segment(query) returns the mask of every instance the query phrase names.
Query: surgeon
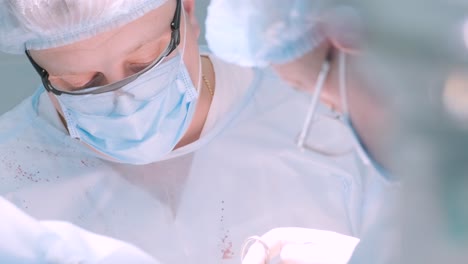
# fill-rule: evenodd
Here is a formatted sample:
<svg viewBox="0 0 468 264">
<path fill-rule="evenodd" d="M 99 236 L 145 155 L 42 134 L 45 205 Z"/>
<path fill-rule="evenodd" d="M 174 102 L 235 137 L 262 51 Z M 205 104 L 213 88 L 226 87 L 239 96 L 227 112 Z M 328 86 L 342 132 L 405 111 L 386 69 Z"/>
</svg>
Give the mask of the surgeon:
<svg viewBox="0 0 468 264">
<path fill-rule="evenodd" d="M 302 137 L 319 130 L 324 115 L 319 109 L 320 103 L 331 109 L 337 114 L 336 122 L 343 124 L 352 135 L 354 152 L 365 167 L 360 173 L 375 175 L 363 183 L 363 192 L 376 198 L 372 203 L 364 204 L 361 217 L 367 219 L 359 236 L 362 239 L 349 263 L 399 263 L 399 238 L 398 217 L 396 213 L 399 181 L 390 171 L 389 159 L 384 153 L 386 138 L 392 126 L 389 103 L 384 94 L 371 87 L 376 84 L 372 76 L 373 69 L 365 68 L 364 59 L 360 58 L 361 49 L 364 38 L 365 26 L 357 8 L 344 5 L 337 1 L 278 1 L 273 4 L 269 1 L 261 0 L 232 1 L 228 0 L 211 0 L 206 23 L 207 39 L 210 49 L 218 56 L 226 61 L 240 65 L 274 68 L 277 74 L 293 87 L 312 94 L 310 105 L 305 115 L 303 129 L 296 142 L 302 148 L 333 158 L 346 156 L 342 150 L 344 146 L 320 146 L 316 143 L 310 144 Z M 257 238 L 257 244 L 263 245 L 268 258 L 279 256 L 287 263 L 318 263 L 310 252 L 323 250 L 317 249 L 312 242 L 309 247 L 303 245 L 307 238 L 314 239 L 307 231 L 302 231 L 300 237 L 293 228 L 290 233 L 286 227 L 272 230 Z M 262 262 L 262 258 L 254 260 L 253 252 L 250 257 L 247 253 L 244 264 Z M 339 136 L 346 138 L 346 131 Z M 297 252 L 292 257 L 290 252 Z"/>
<path fill-rule="evenodd" d="M 371 214 L 381 201 L 381 193 L 368 191 L 365 183 L 374 181 L 375 177 L 352 152 L 352 141 L 342 139 L 344 128 L 334 121 L 335 112 L 322 105 L 317 106 L 319 113 L 327 117 L 304 137 L 305 145 L 327 150 L 331 146 L 341 146 L 338 152 L 349 154 L 335 158 L 299 147 L 296 141 L 303 128 L 305 115 L 309 108 L 309 96 L 292 89 L 271 70 L 237 66 L 223 61 L 198 46 L 199 26 L 194 14 L 195 0 L 36 0 L 0 0 L 0 50 L 26 57 L 37 72 L 40 82 L 34 94 L 0 118 L 0 194 L 31 217 L 40 220 L 65 221 L 93 233 L 114 238 L 134 245 L 162 263 L 239 263 L 243 245 L 247 238 L 286 226 L 326 231 L 350 237 L 359 236 L 366 228 Z M 327 67 L 317 75 L 316 86 L 322 88 L 327 76 L 335 72 L 331 62 L 328 75 Z M 1 87 L 5 93 L 17 87 Z"/>
</svg>

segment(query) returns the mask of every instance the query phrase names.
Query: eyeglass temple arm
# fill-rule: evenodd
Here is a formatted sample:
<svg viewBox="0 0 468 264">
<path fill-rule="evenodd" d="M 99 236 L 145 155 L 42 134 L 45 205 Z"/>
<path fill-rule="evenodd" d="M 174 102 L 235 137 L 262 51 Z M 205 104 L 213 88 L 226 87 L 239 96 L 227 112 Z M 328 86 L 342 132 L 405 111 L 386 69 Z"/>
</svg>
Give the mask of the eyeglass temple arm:
<svg viewBox="0 0 468 264">
<path fill-rule="evenodd" d="M 28 59 L 34 68 L 41 77 L 42 78 L 46 77 L 48 75 L 47 71 L 46 71 L 34 61 L 30 54 L 28 50 L 25 50 L 25 53 Z"/>
<path fill-rule="evenodd" d="M 172 44 L 172 48 L 169 53 L 173 51 L 180 43 L 180 29 L 181 9 L 182 7 L 181 0 L 177 0 L 176 12 L 175 13 L 172 22 L 171 22 L 172 38 L 171 38 L 173 42 Z"/>
<path fill-rule="evenodd" d="M 29 53 L 29 51 L 25 49 L 25 53 L 28 59 L 36 71 L 39 75 L 43 84 L 44 88 L 49 92 L 51 92 L 57 95 L 61 95 L 63 93 L 59 91 L 54 89 L 49 86 L 48 81 L 49 76 L 48 72 L 36 63 Z"/>
</svg>

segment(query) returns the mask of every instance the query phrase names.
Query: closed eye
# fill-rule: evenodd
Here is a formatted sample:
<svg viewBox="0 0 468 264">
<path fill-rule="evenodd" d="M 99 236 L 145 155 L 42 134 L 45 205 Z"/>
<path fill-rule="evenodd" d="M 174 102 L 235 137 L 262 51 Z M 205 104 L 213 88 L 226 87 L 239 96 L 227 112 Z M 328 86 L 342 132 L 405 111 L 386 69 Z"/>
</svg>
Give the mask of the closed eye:
<svg viewBox="0 0 468 264">
<path fill-rule="evenodd" d="M 134 73 L 138 73 L 144 70 L 150 66 L 153 62 L 154 61 L 150 61 L 152 62 L 144 63 L 133 64 L 129 66 L 130 70 Z"/>
<path fill-rule="evenodd" d="M 99 86 L 104 85 L 104 75 L 101 73 L 96 73 L 91 80 L 84 85 L 77 87 L 72 87 L 71 90 L 75 91 L 85 89 Z"/>
</svg>

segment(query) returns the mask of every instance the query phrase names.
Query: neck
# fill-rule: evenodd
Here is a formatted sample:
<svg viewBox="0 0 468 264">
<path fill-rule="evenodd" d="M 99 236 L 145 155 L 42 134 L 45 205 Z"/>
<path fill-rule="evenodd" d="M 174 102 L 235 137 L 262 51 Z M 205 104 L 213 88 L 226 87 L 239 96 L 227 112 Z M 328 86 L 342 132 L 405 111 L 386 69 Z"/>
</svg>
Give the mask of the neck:
<svg viewBox="0 0 468 264">
<path fill-rule="evenodd" d="M 371 93 L 371 89 L 366 89 L 369 84 L 361 78 L 360 74 L 353 65 L 352 61 L 354 57 L 348 56 L 346 68 L 346 87 L 348 110 L 352 124 L 361 143 L 367 152 L 367 154 L 384 168 L 388 168 L 388 159 L 382 155 L 384 146 L 382 144 L 387 140 L 383 137 L 389 134 L 390 124 L 389 114 L 384 111 L 384 105 L 379 96 Z M 336 50 L 332 59 L 331 65 L 332 65 L 327 85 L 328 93 L 327 95 L 330 100 L 332 107 L 339 112 L 343 112 L 341 97 L 339 90 L 339 70 L 338 55 Z"/>
<path fill-rule="evenodd" d="M 205 83 L 200 79 L 199 96 L 194 116 L 188 130 L 176 146 L 175 149 L 185 146 L 199 139 L 207 119 L 208 115 L 211 105 L 213 97 L 207 88 Z M 201 58 L 202 75 L 206 77 L 207 81 L 211 84 L 211 87 L 214 92 L 215 88 L 215 75 L 213 66 L 209 57 L 203 56 Z M 198 77 L 202 79 L 202 76 Z"/>
</svg>

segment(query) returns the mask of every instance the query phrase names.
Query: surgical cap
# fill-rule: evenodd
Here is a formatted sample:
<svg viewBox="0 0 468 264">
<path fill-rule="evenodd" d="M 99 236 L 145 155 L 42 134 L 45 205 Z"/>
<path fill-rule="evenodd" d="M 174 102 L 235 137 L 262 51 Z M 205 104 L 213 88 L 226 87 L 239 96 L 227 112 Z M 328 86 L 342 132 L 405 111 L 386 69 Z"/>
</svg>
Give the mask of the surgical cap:
<svg viewBox="0 0 468 264">
<path fill-rule="evenodd" d="M 137 19 L 166 2 L 168 0 L 0 0 L 0 50 L 9 53 L 23 53 L 26 49 L 39 50 L 57 47 L 69 44 L 92 37 L 98 34 L 118 27 Z"/>
<path fill-rule="evenodd" d="M 271 63 L 285 63 L 301 56 L 318 46 L 324 39 L 317 26 L 318 18 L 323 7 L 323 0 L 279 0 L 275 1 L 267 0 L 212 0 L 208 9 L 206 24 L 206 38 L 210 49 L 219 57 L 229 62 L 247 66 L 265 66 Z"/>
</svg>

